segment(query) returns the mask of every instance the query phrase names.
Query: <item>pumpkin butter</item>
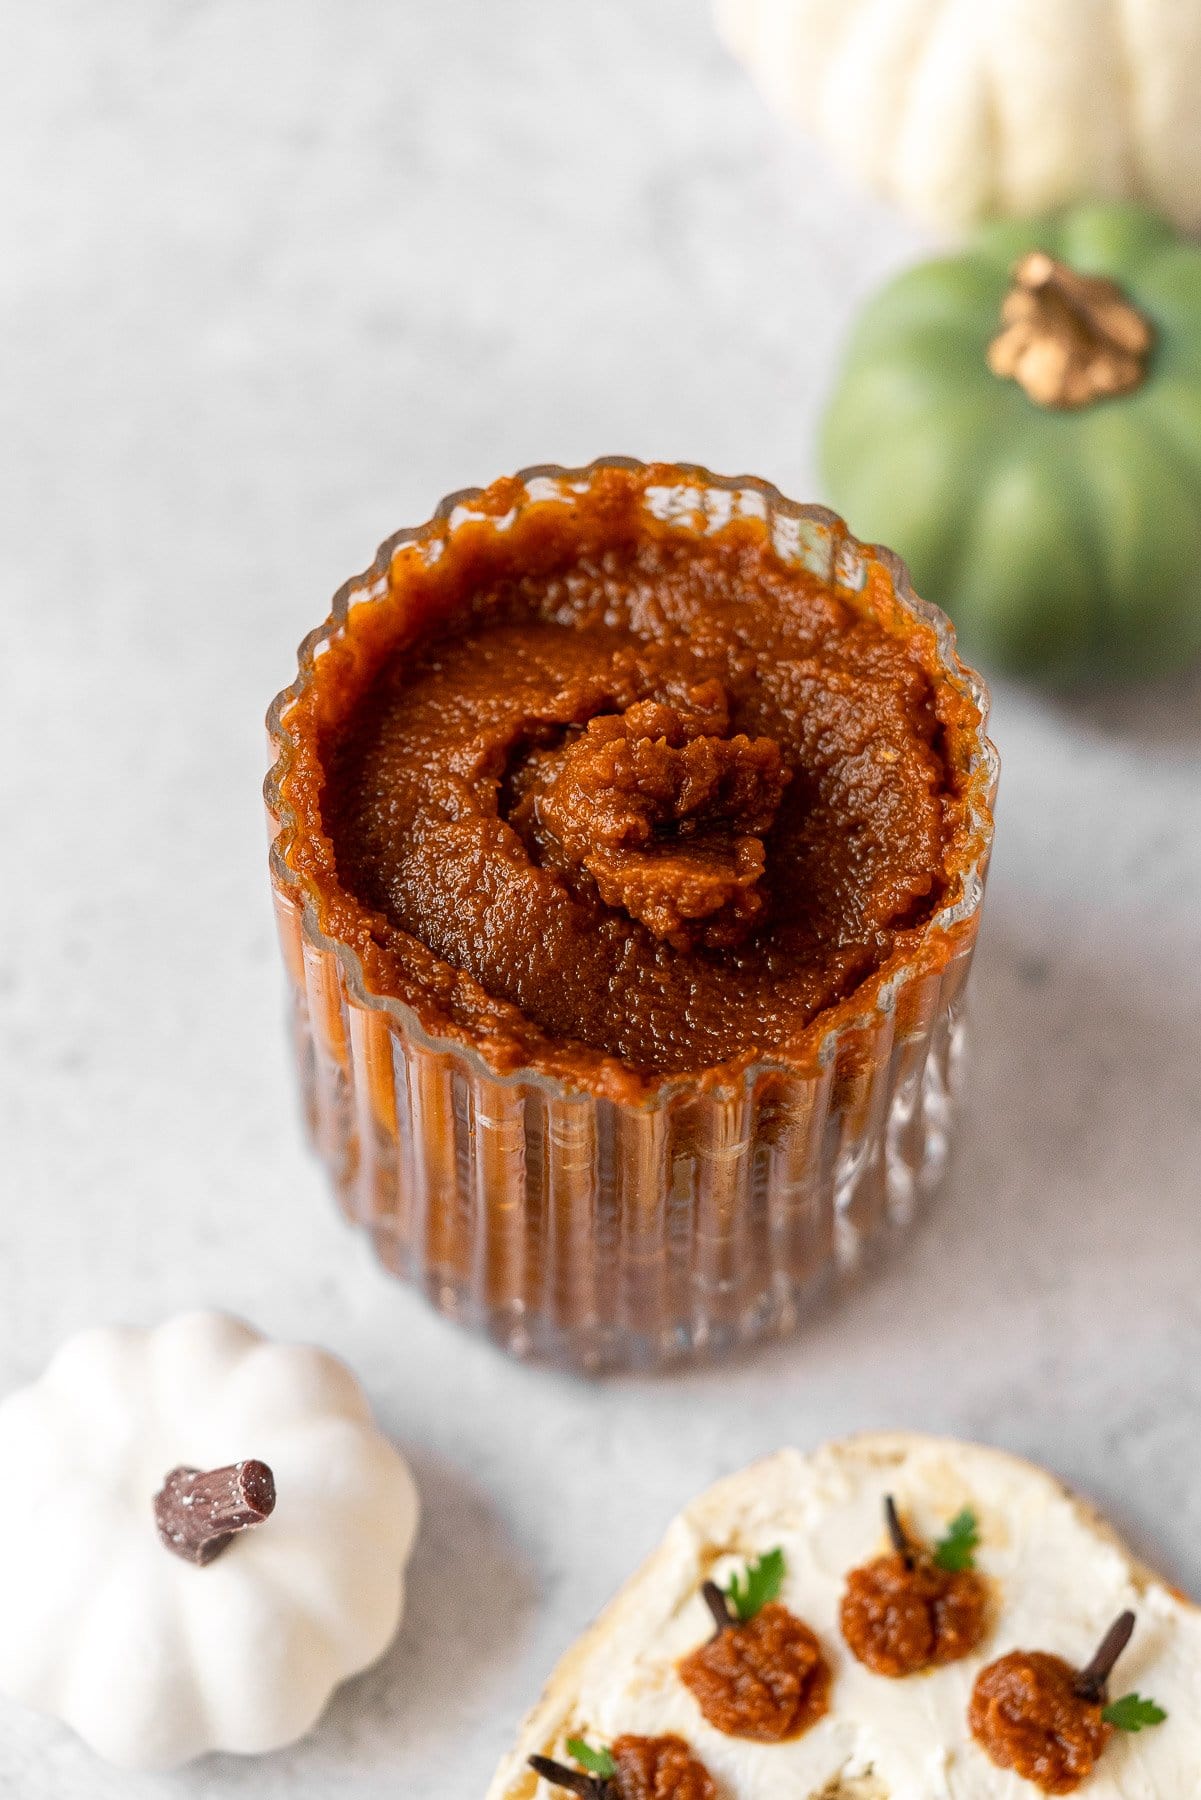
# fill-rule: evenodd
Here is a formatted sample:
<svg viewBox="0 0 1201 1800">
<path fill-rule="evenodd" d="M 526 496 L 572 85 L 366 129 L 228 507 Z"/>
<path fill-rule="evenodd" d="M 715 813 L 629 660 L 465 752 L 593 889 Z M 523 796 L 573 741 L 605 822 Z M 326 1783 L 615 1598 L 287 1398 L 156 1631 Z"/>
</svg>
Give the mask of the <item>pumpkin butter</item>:
<svg viewBox="0 0 1201 1800">
<path fill-rule="evenodd" d="M 428 1031 L 474 1042 L 495 1069 L 530 1066 L 599 1091 L 632 1095 L 664 1076 L 812 1056 L 815 1035 L 865 1002 L 860 992 L 913 954 L 934 911 L 955 896 L 966 857 L 965 776 L 980 719 L 972 701 L 938 677 L 934 631 L 879 593 L 839 594 L 774 550 L 762 519 L 739 516 L 709 534 L 648 517 L 643 496 L 655 482 L 680 481 L 679 470 L 610 467 L 571 503 L 526 504 L 499 530 L 518 492 L 503 480 L 486 491 L 430 557 L 395 558 L 385 599 L 352 615 L 351 630 L 321 656 L 289 722 L 298 745 L 287 796 L 302 825 L 291 858 L 318 897 L 321 929 L 356 950 L 371 990 L 409 1003 Z"/>
<path fill-rule="evenodd" d="M 694 1697 L 706 1721 L 726 1735 L 773 1744 L 801 1735 L 828 1712 L 832 1677 L 830 1666 L 812 1629 L 782 1604 L 770 1600 L 749 1621 L 733 1621 L 682 1659 L 677 1669 L 681 1680 Z"/>
<path fill-rule="evenodd" d="M 1085 1698 L 1078 1692 L 1079 1673 L 1061 1657 L 1047 1653 L 1012 1651 L 982 1669 L 973 1688 L 968 1717 L 972 1734 L 999 1768 L 1010 1769 L 1049 1795 L 1072 1792 L 1089 1776 L 1113 1734 L 1099 1697 Z"/>
</svg>

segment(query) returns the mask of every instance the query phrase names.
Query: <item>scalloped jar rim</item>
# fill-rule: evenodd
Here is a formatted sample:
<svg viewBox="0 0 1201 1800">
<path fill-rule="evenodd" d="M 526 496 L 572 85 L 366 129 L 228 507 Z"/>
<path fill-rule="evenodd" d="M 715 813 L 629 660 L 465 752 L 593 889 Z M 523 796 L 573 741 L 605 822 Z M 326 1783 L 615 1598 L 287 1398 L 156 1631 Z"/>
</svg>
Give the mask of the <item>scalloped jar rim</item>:
<svg viewBox="0 0 1201 1800">
<path fill-rule="evenodd" d="M 721 476 L 695 463 L 656 464 L 611 454 L 574 468 L 542 463 L 519 469 L 510 480 L 538 501 L 554 501 L 570 488 L 582 493 L 597 474 L 611 468 L 636 473 L 666 467 L 697 492 L 757 496 L 765 516 L 781 515 L 809 533 L 804 545 L 813 554 L 816 540 L 827 543 L 823 579 L 860 569 L 861 581 L 837 583 L 849 592 L 865 585 L 867 564 L 876 563 L 886 571 L 893 595 L 904 611 L 933 630 L 943 678 L 970 700 L 979 714 L 975 748 L 967 766 L 964 808 L 972 846 L 960 878 L 960 891 L 924 923 L 921 950 L 888 973 L 880 969 L 860 983 L 844 1005 L 864 994 L 871 1002 L 822 1030 L 820 1013 L 801 1039 L 812 1042 L 811 1061 L 792 1055 L 763 1054 L 676 1074 L 651 1075 L 641 1095 L 622 1098 L 621 1104 L 645 1111 L 689 1100 L 701 1090 L 715 1096 L 732 1095 L 771 1074 L 789 1077 L 834 1066 L 843 1044 L 892 1014 L 899 991 L 911 982 L 930 943 L 968 924 L 980 910 L 993 838 L 992 806 L 1000 760 L 987 733 L 990 699 L 984 679 L 958 658 L 954 625 L 941 609 L 914 593 L 904 561 L 887 547 L 859 541 L 838 514 L 821 504 L 792 501 L 772 483 L 755 476 Z M 319 657 L 330 640 L 348 627 L 354 609 L 384 597 L 397 554 L 443 543 L 464 516 L 488 490 L 475 485 L 446 494 L 426 521 L 394 532 L 380 544 L 370 566 L 337 589 L 327 618 L 307 634 L 298 648 L 298 676 L 271 702 L 266 721 L 274 758 L 262 785 L 272 832 L 270 863 L 274 881 L 300 899 L 305 938 L 341 964 L 350 995 L 359 1006 L 380 1012 L 426 1052 L 465 1058 L 481 1077 L 504 1088 L 597 1096 L 597 1087 L 528 1065 L 498 1069 L 467 1033 L 429 1031 L 409 1002 L 371 988 L 355 950 L 321 930 L 312 883 L 287 860 L 298 832 L 298 820 L 284 793 L 296 746 L 286 724 L 289 711 L 312 682 Z M 508 520 L 488 514 L 491 524 L 502 530 Z M 544 493 L 529 493 L 533 484 L 547 484 Z"/>
</svg>

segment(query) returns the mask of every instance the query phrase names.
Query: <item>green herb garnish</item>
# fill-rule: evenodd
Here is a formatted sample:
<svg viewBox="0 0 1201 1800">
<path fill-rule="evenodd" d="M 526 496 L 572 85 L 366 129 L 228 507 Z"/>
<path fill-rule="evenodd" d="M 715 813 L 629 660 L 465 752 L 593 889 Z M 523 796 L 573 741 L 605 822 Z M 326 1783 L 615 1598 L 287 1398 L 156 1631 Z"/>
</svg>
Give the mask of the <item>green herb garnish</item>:
<svg viewBox="0 0 1201 1800">
<path fill-rule="evenodd" d="M 1162 1723 L 1167 1717 L 1166 1712 L 1153 1701 L 1132 1692 L 1105 1706 L 1101 1717 L 1111 1725 L 1123 1731 L 1134 1732 Z"/>
<path fill-rule="evenodd" d="M 936 1566 L 948 1572 L 960 1572 L 972 1570 L 979 1539 L 978 1521 L 970 1508 L 964 1508 L 951 1521 L 944 1535 L 937 1542 L 932 1553 L 932 1559 Z"/>
<path fill-rule="evenodd" d="M 750 1621 L 767 1603 L 778 1597 L 785 1571 L 785 1559 L 782 1549 L 777 1547 L 765 1553 L 762 1557 L 748 1562 L 744 1575 L 734 1574 L 724 1592 L 739 1623 Z"/>
<path fill-rule="evenodd" d="M 616 1763 L 609 1749 L 603 1746 L 594 1749 L 582 1738 L 568 1738 L 567 1748 L 576 1761 L 588 1772 L 604 1779 L 614 1778 L 618 1772 Z"/>
</svg>

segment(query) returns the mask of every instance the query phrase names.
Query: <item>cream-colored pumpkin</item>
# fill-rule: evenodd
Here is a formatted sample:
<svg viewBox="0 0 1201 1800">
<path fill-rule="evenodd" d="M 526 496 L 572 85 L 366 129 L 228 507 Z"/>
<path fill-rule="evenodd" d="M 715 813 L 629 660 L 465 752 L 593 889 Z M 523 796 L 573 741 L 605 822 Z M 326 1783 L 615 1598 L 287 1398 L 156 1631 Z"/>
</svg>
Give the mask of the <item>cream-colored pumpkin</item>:
<svg viewBox="0 0 1201 1800">
<path fill-rule="evenodd" d="M 151 1331 L 120 1328 L 85 1331 L 62 1346 L 40 1379 L 0 1403 L 0 1691 L 65 1720 L 102 1756 L 125 1767 L 169 1767 L 211 1749 L 258 1753 L 290 1742 L 311 1728 L 337 1683 L 379 1658 L 401 1619 L 404 1570 L 418 1519 L 415 1490 L 405 1462 L 375 1427 L 362 1389 L 344 1365 L 314 1347 L 271 1343 L 242 1322 L 215 1313 L 184 1314 Z M 183 1463 L 211 1470 L 248 1458 L 262 1459 L 274 1472 L 277 1500 L 270 1518 L 238 1536 L 209 1566 L 197 1567 L 164 1547 L 156 1528 L 152 1498 L 169 1470 Z"/>
<path fill-rule="evenodd" d="M 1088 194 L 1133 198 L 1149 203 L 1188 230 L 1201 223 L 1201 0 L 716 0 L 719 29 L 774 103 L 814 133 L 846 168 L 917 216 L 938 226 L 957 226 L 996 214 L 1036 212 Z"/>
</svg>

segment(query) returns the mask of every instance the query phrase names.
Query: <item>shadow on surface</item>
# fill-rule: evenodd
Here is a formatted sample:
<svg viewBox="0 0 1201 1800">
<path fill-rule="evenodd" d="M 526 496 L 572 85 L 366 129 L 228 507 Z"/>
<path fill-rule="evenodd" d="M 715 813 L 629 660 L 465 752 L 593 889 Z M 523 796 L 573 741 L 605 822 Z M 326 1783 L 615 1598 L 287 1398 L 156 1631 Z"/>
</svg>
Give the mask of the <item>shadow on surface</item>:
<svg viewBox="0 0 1201 1800">
<path fill-rule="evenodd" d="M 1195 1590 L 1201 1582 L 1201 1498 L 1192 1479 L 1197 1409 L 1201 1404 L 1201 1304 L 1195 1282 L 1201 1152 L 1201 1016 L 1172 972 L 1138 963 L 1062 936 L 1051 948 L 1012 901 L 995 906 L 973 971 L 972 1046 L 958 1139 L 948 1183 L 888 1263 L 795 1341 L 766 1354 L 758 1372 L 807 1390 L 836 1382 L 861 1423 L 948 1432 L 997 1443 L 1048 1465 L 1095 1500 L 1148 1560 Z"/>
<path fill-rule="evenodd" d="M 1191 750 L 1201 746 L 1201 662 L 1196 667 L 1173 676 L 1127 686 L 1065 692 L 1051 696 L 1051 701 L 1071 725 L 1088 729 L 1107 739 L 1119 739 L 1145 750 L 1166 749 Z"/>
<path fill-rule="evenodd" d="M 409 1572 L 405 1615 L 398 1637 L 381 1662 L 337 1691 L 315 1733 L 290 1749 L 265 1758 L 210 1757 L 173 1780 L 173 1792 L 186 1794 L 231 1793 L 282 1796 L 321 1773 L 327 1777 L 331 1794 L 348 1770 L 358 1777 L 402 1765 L 402 1758 L 432 1741 L 451 1754 L 451 1746 L 468 1739 L 471 1728 L 522 1647 L 523 1632 L 531 1623 L 540 1592 L 537 1576 L 511 1538 L 491 1502 L 462 1470 L 428 1451 L 402 1446 L 413 1470 L 422 1500 L 422 1521 Z M 482 1791 L 490 1768 L 464 1771 L 464 1791 Z"/>
</svg>

